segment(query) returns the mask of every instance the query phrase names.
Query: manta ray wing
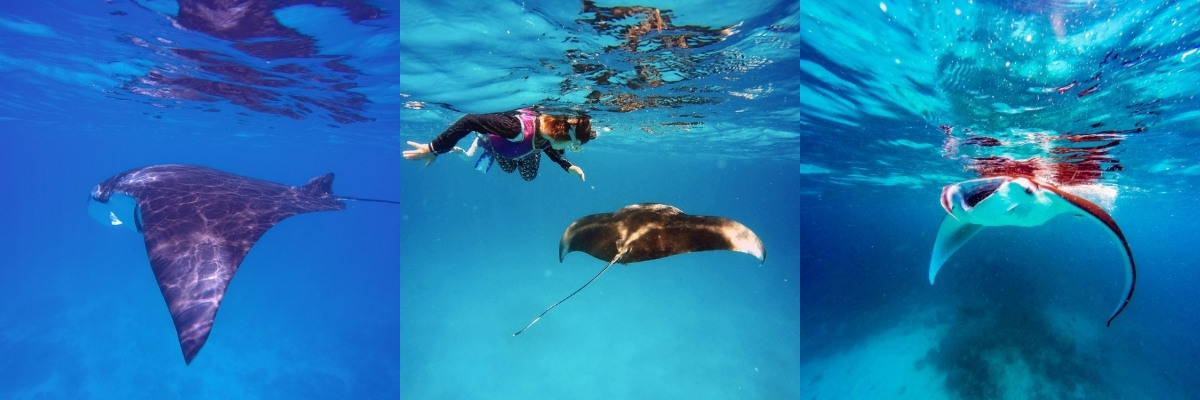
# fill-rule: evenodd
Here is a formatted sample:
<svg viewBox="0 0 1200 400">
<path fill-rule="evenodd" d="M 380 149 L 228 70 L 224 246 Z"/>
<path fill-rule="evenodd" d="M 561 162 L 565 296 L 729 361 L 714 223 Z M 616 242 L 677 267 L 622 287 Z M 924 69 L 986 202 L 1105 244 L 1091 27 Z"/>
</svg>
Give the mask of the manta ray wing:
<svg viewBox="0 0 1200 400">
<path fill-rule="evenodd" d="M 575 221 L 565 231 L 560 241 L 560 263 L 564 260 L 566 254 L 575 251 L 582 251 L 599 259 L 609 261 L 613 260 L 617 254 L 617 243 L 621 240 L 622 234 L 611 213 L 589 215 Z"/>
<path fill-rule="evenodd" d="M 249 249 L 249 244 L 230 242 L 213 232 L 187 231 L 176 234 L 157 233 L 153 236 L 147 234 L 145 242 L 152 269 L 174 323 L 185 362 L 189 364 L 208 338 L 218 308 L 230 281 Z M 174 224 L 167 223 L 155 227 L 155 231 L 170 230 Z"/>
<path fill-rule="evenodd" d="M 981 230 L 985 226 L 963 222 L 950 215 L 946 215 L 941 222 L 937 235 L 929 267 L 929 281 L 932 286 L 936 277 L 946 260 Z"/>
<path fill-rule="evenodd" d="M 1126 256 L 1123 260 L 1124 266 L 1124 295 L 1106 322 L 1106 326 L 1111 326 L 1112 321 L 1121 313 L 1128 304 L 1132 297 L 1136 282 L 1136 266 L 1128 243 L 1116 222 L 1106 211 L 1097 205 L 1085 199 L 1062 190 L 1050 185 L 1040 185 L 1041 187 L 1050 191 L 1078 210 L 1080 214 L 1090 216 L 1094 220 L 1106 227 L 1116 240 L 1121 244 Z"/>
<path fill-rule="evenodd" d="M 152 268 L 176 327 L 185 362 L 190 363 L 207 339 L 221 301 L 232 277 L 250 249 L 265 232 L 283 219 L 300 213 L 344 209 L 346 205 L 331 193 L 333 173 L 316 177 L 303 186 L 296 187 L 244 177 L 205 167 L 182 165 L 159 165 L 130 171 L 101 183 L 93 194 L 96 199 L 106 201 L 112 193 L 124 193 L 137 200 L 141 229 Z"/>
<path fill-rule="evenodd" d="M 655 259 L 674 255 L 700 251 L 727 250 L 749 254 L 759 259 L 760 263 L 765 261 L 765 249 L 757 236 L 742 224 L 727 218 L 707 216 L 694 216 L 680 214 L 669 217 L 667 224 L 656 230 L 650 232 L 639 239 L 640 245 L 624 258 L 632 262 Z"/>
</svg>

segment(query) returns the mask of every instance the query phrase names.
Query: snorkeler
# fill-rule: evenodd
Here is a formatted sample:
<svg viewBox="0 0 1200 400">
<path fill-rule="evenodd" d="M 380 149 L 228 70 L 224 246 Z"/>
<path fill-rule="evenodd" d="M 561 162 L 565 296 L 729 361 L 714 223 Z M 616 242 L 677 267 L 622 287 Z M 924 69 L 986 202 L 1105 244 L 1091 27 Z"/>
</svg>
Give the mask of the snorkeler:
<svg viewBox="0 0 1200 400">
<path fill-rule="evenodd" d="M 541 152 L 569 173 L 578 175 L 582 182 L 586 178 L 581 167 L 571 164 L 564 156 L 564 149 L 579 150 L 581 146 L 597 136 L 591 129 L 590 117 L 586 115 L 568 116 L 542 114 L 526 108 L 509 112 L 486 114 L 466 114 L 428 144 L 408 142 L 415 149 L 403 151 L 404 158 L 412 161 L 426 160 L 426 167 L 434 162 L 439 155 L 451 152 L 461 152 L 470 157 L 482 146 L 483 150 L 476 163 L 476 169 L 485 172 L 490 168 L 492 162 L 498 162 L 504 172 L 510 173 L 518 169 L 523 180 L 532 181 L 537 175 Z M 455 144 L 470 132 L 476 132 L 477 136 L 469 150 L 460 149 Z"/>
</svg>

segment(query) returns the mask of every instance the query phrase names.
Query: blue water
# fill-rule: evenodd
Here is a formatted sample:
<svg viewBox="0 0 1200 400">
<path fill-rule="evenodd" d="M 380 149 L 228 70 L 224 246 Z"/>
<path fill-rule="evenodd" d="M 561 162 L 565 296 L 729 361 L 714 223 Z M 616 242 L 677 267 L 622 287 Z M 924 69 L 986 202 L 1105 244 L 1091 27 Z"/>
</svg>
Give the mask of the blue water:
<svg viewBox="0 0 1200 400">
<path fill-rule="evenodd" d="M 796 3 L 654 2 L 624 17 L 612 4 L 541 2 L 482 2 L 463 4 L 408 0 L 401 2 L 245 2 L 231 8 L 184 1 L 14 3 L 0 6 L 0 137 L 6 150 L 0 160 L 6 216 L 0 289 L 0 398 L 796 398 L 800 396 L 800 214 L 796 201 L 810 189 L 796 185 L 801 108 L 795 71 L 800 33 Z M 346 210 L 295 215 L 268 231 L 244 260 L 223 301 L 211 335 L 193 363 L 186 365 L 138 233 L 99 225 L 87 215 L 85 197 L 96 183 L 130 168 L 161 163 L 199 164 L 259 179 L 295 185 L 332 171 L 337 195 L 400 200 L 403 205 L 350 202 Z M 517 338 L 511 334 L 601 270 L 605 262 L 577 252 L 557 261 L 558 238 L 574 219 L 640 202 L 669 203 L 691 214 L 730 217 L 753 229 L 768 249 L 765 264 L 738 252 L 702 252 L 615 267 Z M 484 175 L 459 156 L 443 156 L 429 168 L 400 158 L 407 141 L 427 142 L 464 113 L 498 112 L 533 104 L 589 112 L 602 136 L 568 157 L 587 172 L 585 183 L 547 163 L 533 183 L 495 169 Z M 656 23 L 633 43 L 623 33 L 648 21 Z"/>
<path fill-rule="evenodd" d="M 801 13 L 802 158 L 799 199 L 802 242 L 802 398 L 991 399 L 1045 398 L 1056 399 L 1194 398 L 1196 391 L 1199 312 L 1192 292 L 1199 282 L 1194 247 L 1196 168 L 1196 100 L 1200 39 L 1194 16 L 1200 9 L 1192 2 L 954 1 L 946 2 L 858 1 L 806 4 Z M 1106 209 L 1122 228 L 1137 263 L 1138 279 L 1132 302 L 1107 328 L 1104 322 L 1121 295 L 1121 247 L 1097 223 L 1063 215 L 1041 226 L 988 228 L 951 257 L 932 286 L 926 275 L 938 224 L 945 215 L 938 202 L 940 187 L 957 181 L 1000 174 L 1031 175 L 1087 198 Z"/>
<path fill-rule="evenodd" d="M 473 161 L 446 154 L 429 167 L 407 161 L 400 170 L 401 196 L 406 202 L 402 220 L 400 393 L 413 398 L 785 398 L 799 397 L 799 237 L 796 178 L 799 105 L 794 78 L 797 5 L 778 1 L 730 9 L 729 2 L 652 2 L 671 23 L 640 38 L 634 47 L 620 29 L 653 20 L 644 12 L 599 24 L 596 20 L 623 12 L 607 4 L 540 2 L 456 5 L 405 1 L 401 42 L 401 89 L 406 102 L 400 125 L 400 140 L 426 143 L 465 112 L 495 112 L 533 104 L 590 112 L 600 137 L 567 157 L 587 173 L 584 183 L 544 160 L 538 179 L 528 183 L 495 167 L 485 175 L 472 169 Z M 690 214 L 722 216 L 740 221 L 761 236 L 768 253 L 765 264 L 738 252 L 702 252 L 615 267 L 518 337 L 511 336 L 547 307 L 572 292 L 604 267 L 605 262 L 576 251 L 558 261 L 558 244 L 564 230 L 574 219 L 643 202 L 668 203 Z M 686 48 L 663 46 L 664 40 L 686 36 L 698 38 Z"/>
<path fill-rule="evenodd" d="M 397 130 L 400 99 L 396 89 L 398 16 L 394 7 L 384 7 L 382 17 L 352 23 L 335 7 L 297 6 L 275 11 L 300 36 L 317 38 L 315 50 L 277 59 L 254 56 L 200 30 L 179 28 L 175 2 L 19 2 L 0 5 L 0 74 L 5 82 L 0 98 L 0 136 L 5 153 L 0 159 L 6 215 L 0 285 L 0 398 L 394 398 L 399 389 L 400 206 L 352 202 L 344 211 L 303 214 L 285 220 L 266 233 L 244 260 L 223 301 L 210 338 L 191 365 L 185 365 L 172 323 L 150 268 L 142 238 L 132 231 L 99 225 L 87 214 L 87 197 L 94 184 L 131 168 L 160 163 L 200 164 L 264 180 L 296 185 L 322 173 L 335 172 L 334 191 L 349 196 L 400 199 Z M 208 52 L 208 61 L 182 56 L 179 49 Z M 151 83 L 152 74 L 187 81 Z M 347 68 L 329 68 L 329 60 L 337 60 Z M 287 83 L 265 84 L 257 78 Z"/>
</svg>

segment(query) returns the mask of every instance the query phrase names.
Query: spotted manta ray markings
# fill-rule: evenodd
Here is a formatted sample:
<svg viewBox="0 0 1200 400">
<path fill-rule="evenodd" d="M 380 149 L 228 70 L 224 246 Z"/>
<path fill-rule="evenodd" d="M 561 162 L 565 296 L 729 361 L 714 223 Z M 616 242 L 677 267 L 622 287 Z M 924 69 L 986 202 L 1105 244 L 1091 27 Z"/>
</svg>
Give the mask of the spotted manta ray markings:
<svg viewBox="0 0 1200 400">
<path fill-rule="evenodd" d="M 989 226 L 1038 226 L 1061 214 L 1071 214 L 1089 218 L 1105 226 L 1122 248 L 1125 255 L 1122 259 L 1125 267 L 1124 295 L 1108 319 L 1106 325 L 1110 325 L 1131 300 L 1136 280 L 1136 269 L 1131 250 L 1122 232 L 1113 218 L 1100 207 L 1087 200 L 1064 191 L 1051 185 L 1024 177 L 997 176 L 966 181 L 944 187 L 941 196 L 941 204 L 948 214 L 944 217 L 939 229 L 931 257 L 928 275 L 929 280 L 932 285 L 939 271 L 948 258 L 983 228 Z"/>
<path fill-rule="evenodd" d="M 686 215 L 678 208 L 665 204 L 644 203 L 626 206 L 615 212 L 589 215 L 574 221 L 563 234 L 559 246 L 560 263 L 568 252 L 583 251 L 601 260 L 610 262 L 597 274 L 574 292 L 549 307 L 525 327 L 512 335 L 517 336 L 539 321 L 542 316 L 586 287 L 616 263 L 625 264 L 656 259 L 684 253 L 712 250 L 728 250 L 750 254 L 765 263 L 765 249 L 760 239 L 749 229 L 737 221 L 719 217 Z"/>
<path fill-rule="evenodd" d="M 335 196 L 332 192 L 333 173 L 315 177 L 302 186 L 291 186 L 249 178 L 205 167 L 186 165 L 156 165 L 127 171 L 99 183 L 91 192 L 89 210 L 93 217 L 105 224 L 116 226 L 124 225 L 142 233 L 152 269 L 174 322 L 185 361 L 189 365 L 209 336 L 216 313 L 229 282 L 250 249 L 265 232 L 283 219 L 301 213 L 345 209 L 342 199 L 394 203 L 390 201 Z"/>
</svg>

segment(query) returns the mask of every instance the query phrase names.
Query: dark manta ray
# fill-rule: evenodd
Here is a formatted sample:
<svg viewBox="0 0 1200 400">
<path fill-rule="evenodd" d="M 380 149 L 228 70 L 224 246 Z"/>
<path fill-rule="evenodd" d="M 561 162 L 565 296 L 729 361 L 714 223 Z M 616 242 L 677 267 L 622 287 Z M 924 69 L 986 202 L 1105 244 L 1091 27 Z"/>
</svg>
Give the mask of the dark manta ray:
<svg viewBox="0 0 1200 400">
<path fill-rule="evenodd" d="M 726 218 L 707 216 L 691 216 L 670 205 L 651 203 L 643 203 L 626 206 L 613 213 L 588 215 L 573 222 L 565 231 L 560 241 L 560 263 L 568 252 L 582 251 L 609 263 L 594 277 L 574 292 L 549 307 L 525 327 L 512 335 L 518 335 L 540 320 L 547 312 L 576 294 L 595 280 L 615 263 L 625 264 L 656 259 L 683 253 L 712 250 L 728 250 L 746 253 L 755 256 L 760 262 L 765 262 L 765 250 L 761 241 L 752 231 L 740 223 Z"/>
<path fill-rule="evenodd" d="M 345 209 L 344 199 L 396 203 L 391 201 L 340 197 L 332 194 L 333 173 L 319 176 L 298 187 L 258 180 L 200 166 L 180 165 L 154 165 L 125 172 L 101 182 L 90 193 L 89 212 L 103 224 L 127 226 L 143 234 L 151 266 L 174 322 L 185 361 L 189 364 L 208 338 L 216 313 L 228 284 L 249 250 L 266 231 L 285 218 L 301 213 Z"/>
<path fill-rule="evenodd" d="M 1089 218 L 1105 226 L 1123 249 L 1125 269 L 1124 294 L 1105 325 L 1111 325 L 1112 320 L 1121 313 L 1132 297 L 1136 279 L 1136 269 L 1131 250 L 1122 232 L 1113 218 L 1096 204 L 1048 184 L 1023 177 L 998 176 L 965 181 L 944 187 L 941 197 L 941 204 L 948 214 L 941 223 L 930 260 L 929 280 L 932 285 L 941 267 L 950 256 L 986 226 L 1038 226 L 1061 214 L 1069 214 Z"/>
</svg>

